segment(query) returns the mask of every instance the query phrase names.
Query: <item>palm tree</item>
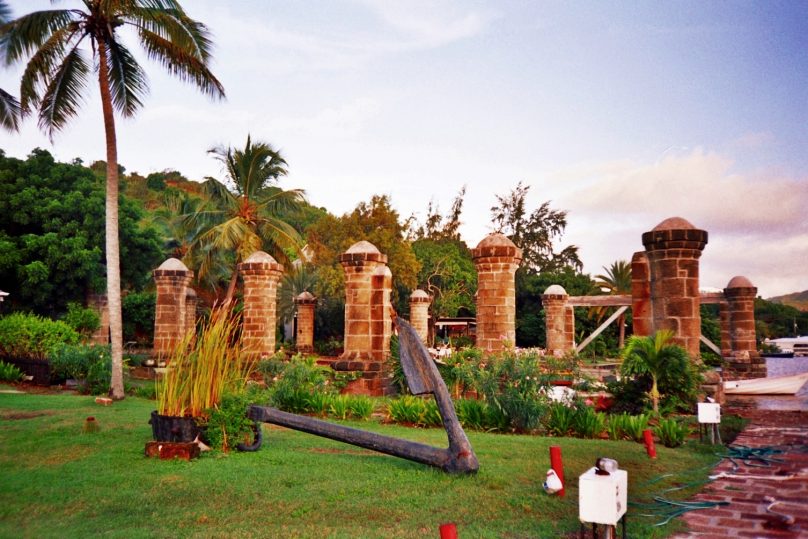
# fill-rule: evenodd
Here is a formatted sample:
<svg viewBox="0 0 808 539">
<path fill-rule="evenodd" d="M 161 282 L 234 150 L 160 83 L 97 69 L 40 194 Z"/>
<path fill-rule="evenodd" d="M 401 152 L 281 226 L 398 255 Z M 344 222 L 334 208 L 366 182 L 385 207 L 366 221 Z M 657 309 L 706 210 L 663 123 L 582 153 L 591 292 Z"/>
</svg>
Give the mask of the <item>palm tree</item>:
<svg viewBox="0 0 808 539">
<path fill-rule="evenodd" d="M 299 250 L 302 242 L 298 233 L 293 227 L 277 216 L 283 211 L 296 211 L 305 200 L 303 190 L 283 190 L 276 186 L 279 177 L 287 174 L 287 164 L 279 152 L 266 142 L 253 143 L 249 134 L 244 149 L 218 146 L 209 150 L 224 166 L 228 178 L 224 183 L 211 177 L 202 185 L 210 200 L 208 205 L 194 215 L 194 219 L 202 225 L 202 230 L 192 247 L 202 253 L 203 258 L 199 271 L 201 279 L 210 272 L 216 255 L 223 251 L 234 254 L 234 264 L 241 262 L 258 250 L 265 250 L 280 262 L 288 262 L 287 249 Z M 233 267 L 225 301 L 230 302 L 234 296 L 237 279 L 237 269 Z"/>
<path fill-rule="evenodd" d="M 224 98 L 224 88 L 208 69 L 211 44 L 205 25 L 191 19 L 175 0 L 83 0 L 84 8 L 38 11 L 23 16 L 0 27 L 0 44 L 7 65 L 29 58 L 21 80 L 20 103 L 24 114 L 37 110 L 39 127 L 52 139 L 77 113 L 93 71 L 98 78 L 106 141 L 106 215 L 105 232 L 107 288 L 112 350 L 111 396 L 116 399 L 124 399 L 122 372 L 122 335 L 118 217 L 118 162 L 114 111 L 128 118 L 137 112 L 148 89 L 145 72 L 121 39 L 120 30 L 127 27 L 134 30 L 148 57 L 157 61 L 173 75 L 196 86 L 205 94 L 213 98 Z"/>
<path fill-rule="evenodd" d="M 652 384 L 649 392 L 653 405 L 654 412 L 658 414 L 660 394 L 658 386 L 659 381 L 666 371 L 683 372 L 687 371 L 689 358 L 686 351 L 680 346 L 671 343 L 674 333 L 670 330 L 659 330 L 652 336 L 631 336 L 622 354 L 621 375 L 626 376 L 647 375 L 651 377 Z"/>
<path fill-rule="evenodd" d="M 4 128 L 10 131 L 17 131 L 19 127 L 19 119 L 21 115 L 20 103 L 11 95 L 0 87 L 0 124 Z M 11 18 L 11 13 L 10 9 L 5 1 L 0 0 L 0 25 L 5 25 Z"/>
<path fill-rule="evenodd" d="M 596 280 L 595 285 L 599 288 L 606 291 L 611 295 L 615 295 L 630 294 L 632 285 L 631 278 L 631 267 L 630 263 L 624 260 L 618 260 L 610 265 L 608 268 L 604 267 L 605 275 L 601 274 L 595 276 Z M 623 349 L 625 337 L 625 315 L 621 314 L 618 318 L 619 337 L 618 342 L 619 349 Z"/>
</svg>

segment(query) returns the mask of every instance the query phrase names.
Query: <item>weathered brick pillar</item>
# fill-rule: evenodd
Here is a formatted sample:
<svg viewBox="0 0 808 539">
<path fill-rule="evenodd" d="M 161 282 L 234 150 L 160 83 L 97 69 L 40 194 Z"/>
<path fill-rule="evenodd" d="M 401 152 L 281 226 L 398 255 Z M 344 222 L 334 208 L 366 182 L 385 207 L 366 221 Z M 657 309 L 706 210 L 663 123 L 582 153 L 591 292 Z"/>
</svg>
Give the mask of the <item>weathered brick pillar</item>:
<svg viewBox="0 0 808 539">
<path fill-rule="evenodd" d="M 198 297 L 194 289 L 190 287 L 186 288 L 185 307 L 185 312 L 184 316 L 185 324 L 185 333 L 196 333 L 196 314 L 198 301 Z"/>
<path fill-rule="evenodd" d="M 313 351 L 314 333 L 314 312 L 317 299 L 309 291 L 304 291 L 295 298 L 297 313 L 296 350 L 305 353 Z"/>
<path fill-rule="evenodd" d="M 719 312 L 720 334 L 721 343 L 720 344 L 721 353 L 722 357 L 728 357 L 732 354 L 730 325 L 729 308 L 729 304 L 725 301 L 721 301 L 719 304 Z"/>
<path fill-rule="evenodd" d="M 631 265 L 632 307 L 633 334 L 640 336 L 650 336 L 653 332 L 653 315 L 651 301 L 650 269 L 648 259 L 645 252 L 635 252 L 632 258 Z"/>
<path fill-rule="evenodd" d="M 652 230 L 641 235 L 645 247 L 650 269 L 651 300 L 653 313 L 653 330 L 668 329 L 674 331 L 674 342 L 684 347 L 692 358 L 699 358 L 701 327 L 699 283 L 699 259 L 708 239 L 707 232 L 696 228 L 683 218 L 673 217 L 663 221 Z"/>
<path fill-rule="evenodd" d="M 755 332 L 754 302 L 758 289 L 745 277 L 737 276 L 731 279 L 724 291 L 728 306 L 731 356 L 728 367 L 736 377 L 745 378 L 752 378 L 766 375 L 765 360 L 759 356 L 757 350 Z"/>
<path fill-rule="evenodd" d="M 371 336 L 373 276 L 377 267 L 386 264 L 387 257 L 379 252 L 373 244 L 363 240 L 350 247 L 340 258 L 345 274 L 345 294 L 346 292 L 344 352 L 340 359 L 347 360 L 367 360 L 372 359 L 372 349 Z M 363 370 L 363 366 L 360 362 L 350 366 L 337 363 L 346 368 L 340 370 Z"/>
<path fill-rule="evenodd" d="M 99 314 L 99 320 L 100 324 L 98 329 L 94 332 L 90 339 L 93 344 L 107 345 L 110 341 L 109 328 L 109 309 L 106 294 L 87 294 L 87 305 Z"/>
<path fill-rule="evenodd" d="M 515 346 L 515 273 L 522 258 L 522 251 L 517 247 L 503 234 L 493 233 L 484 238 L 472 251 L 472 256 L 478 275 L 478 288 L 476 298 L 477 307 L 476 318 L 477 327 L 476 346 L 484 350 L 496 352 L 504 349 L 506 341 Z"/>
<path fill-rule="evenodd" d="M 275 261 L 272 256 L 262 251 L 256 251 L 237 267 L 244 281 L 243 295 L 244 303 L 242 318 L 242 345 L 246 355 L 254 359 L 272 356 L 275 352 L 276 330 L 276 302 L 278 283 L 283 271 L 283 266 Z"/>
<path fill-rule="evenodd" d="M 427 344 L 428 340 L 428 332 L 429 310 L 431 299 L 425 291 L 418 289 L 411 294 L 409 301 L 410 311 L 410 324 L 424 343 Z"/>
<path fill-rule="evenodd" d="M 568 305 L 568 294 L 561 285 L 552 285 L 547 288 L 542 296 L 542 305 L 545 312 L 546 334 L 546 354 L 559 357 L 574 349 L 574 314 L 572 314 L 572 307 Z"/>
<path fill-rule="evenodd" d="M 186 267 L 181 261 L 175 258 L 169 258 L 158 267 L 153 273 L 157 288 L 154 339 L 154 352 L 157 357 L 164 358 L 170 355 L 179 340 L 185 333 L 186 328 L 185 317 L 185 310 L 186 290 L 193 277 L 193 272 Z"/>
<path fill-rule="evenodd" d="M 374 361 L 386 361 L 390 355 L 390 340 L 392 333 L 391 297 L 392 291 L 392 273 L 386 265 L 378 265 L 375 270 L 372 279 L 371 306 L 371 356 Z"/>
</svg>

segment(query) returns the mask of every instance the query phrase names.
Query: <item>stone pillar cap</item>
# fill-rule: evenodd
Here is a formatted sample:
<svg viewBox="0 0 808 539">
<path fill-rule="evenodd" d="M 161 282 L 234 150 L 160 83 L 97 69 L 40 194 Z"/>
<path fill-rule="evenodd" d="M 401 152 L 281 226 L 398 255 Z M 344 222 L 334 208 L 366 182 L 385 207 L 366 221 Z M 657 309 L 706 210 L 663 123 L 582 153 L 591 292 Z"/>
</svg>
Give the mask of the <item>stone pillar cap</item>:
<svg viewBox="0 0 808 539">
<path fill-rule="evenodd" d="M 371 243 L 365 240 L 360 240 L 362 241 L 357 242 L 350 247 L 348 249 L 345 253 L 346 254 L 366 253 L 381 254 L 377 247 Z"/>
<path fill-rule="evenodd" d="M 475 249 L 471 250 L 473 259 L 488 257 L 510 257 L 516 260 L 522 260 L 522 252 L 508 237 L 501 233 L 492 233 L 482 239 Z"/>
<path fill-rule="evenodd" d="M 430 297 L 425 291 L 420 289 L 415 289 L 410 296 L 410 302 L 430 302 Z"/>
<path fill-rule="evenodd" d="M 183 271 L 189 271 L 186 265 L 180 260 L 172 257 L 164 261 L 157 269 L 158 270 Z"/>
<path fill-rule="evenodd" d="M 682 217 L 674 216 L 664 220 L 652 229 L 652 231 L 669 230 L 680 230 L 697 229 L 694 225 Z"/>
<path fill-rule="evenodd" d="M 311 303 L 316 301 L 316 297 L 308 291 L 304 291 L 295 298 L 295 303 Z"/>
<path fill-rule="evenodd" d="M 252 253 L 248 258 L 244 260 L 244 263 L 278 263 L 272 256 L 265 252 L 260 250 Z"/>
<path fill-rule="evenodd" d="M 749 279 L 743 276 L 734 276 L 729 282 L 726 287 L 727 289 L 738 288 L 754 288 L 754 286 Z"/>
<path fill-rule="evenodd" d="M 568 295 L 566 291 L 562 286 L 557 284 L 552 284 L 544 291 L 543 295 L 553 295 L 560 296 L 564 295 L 564 296 Z"/>
</svg>

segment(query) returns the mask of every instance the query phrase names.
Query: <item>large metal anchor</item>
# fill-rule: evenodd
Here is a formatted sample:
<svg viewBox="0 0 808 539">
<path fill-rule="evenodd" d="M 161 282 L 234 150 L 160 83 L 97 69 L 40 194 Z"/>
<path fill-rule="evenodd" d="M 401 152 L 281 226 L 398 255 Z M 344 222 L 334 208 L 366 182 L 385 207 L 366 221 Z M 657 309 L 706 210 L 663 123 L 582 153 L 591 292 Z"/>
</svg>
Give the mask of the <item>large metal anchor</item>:
<svg viewBox="0 0 808 539">
<path fill-rule="evenodd" d="M 420 443 L 343 426 L 300 415 L 284 412 L 273 407 L 251 406 L 248 413 L 249 417 L 254 420 L 278 425 L 436 467 L 450 473 L 475 473 L 479 468 L 478 460 L 458 419 L 447 388 L 424 344 L 409 323 L 394 316 L 393 320 L 399 332 L 400 360 L 410 392 L 415 395 L 433 394 L 447 434 L 449 447 L 443 449 Z"/>
</svg>

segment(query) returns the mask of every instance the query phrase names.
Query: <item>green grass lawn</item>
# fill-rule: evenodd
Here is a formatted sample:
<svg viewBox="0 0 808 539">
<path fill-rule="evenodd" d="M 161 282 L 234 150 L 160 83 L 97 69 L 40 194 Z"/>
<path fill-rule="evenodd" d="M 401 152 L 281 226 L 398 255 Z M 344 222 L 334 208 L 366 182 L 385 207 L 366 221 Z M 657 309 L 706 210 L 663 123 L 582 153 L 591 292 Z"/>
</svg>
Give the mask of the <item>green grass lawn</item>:
<svg viewBox="0 0 808 539">
<path fill-rule="evenodd" d="M 629 499 L 643 500 L 678 481 L 690 481 L 708 475 L 705 466 L 715 461 L 713 449 L 697 446 L 674 449 L 658 447 L 658 460 L 649 460 L 641 443 L 468 433 L 481 465 L 477 476 L 456 477 L 413 463 L 287 429 L 266 426 L 264 447 L 256 453 L 207 453 L 193 462 L 145 459 L 144 444 L 152 438 L 148 419 L 155 402 L 131 397 L 110 407 L 98 406 L 89 396 L 0 393 L 0 537 L 230 537 L 403 538 L 438 537 L 439 524 L 456 521 L 460 538 L 503 537 L 572 537 L 578 529 L 577 476 L 590 467 L 598 455 L 616 458 L 629 475 Z M 549 445 L 561 445 L 568 485 L 566 498 L 546 495 L 541 486 L 549 464 Z M 446 447 L 445 433 L 436 429 L 412 429 L 369 422 L 353 426 Z M 629 537 L 666 537 L 682 526 L 650 527 L 656 520 L 633 516 L 630 509 Z M 85 417 L 94 416 L 101 428 L 97 434 L 82 433 Z M 642 486 L 662 473 L 675 473 L 673 478 Z"/>
</svg>

